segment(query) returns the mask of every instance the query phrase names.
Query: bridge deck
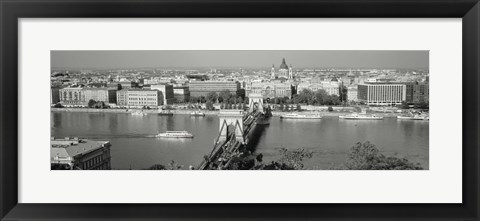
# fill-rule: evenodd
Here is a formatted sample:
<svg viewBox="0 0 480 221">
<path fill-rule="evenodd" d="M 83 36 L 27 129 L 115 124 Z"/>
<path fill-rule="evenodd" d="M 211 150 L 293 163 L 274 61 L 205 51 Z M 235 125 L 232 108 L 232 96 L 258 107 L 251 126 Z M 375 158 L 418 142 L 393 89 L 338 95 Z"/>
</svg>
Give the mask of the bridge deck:
<svg viewBox="0 0 480 221">
<path fill-rule="evenodd" d="M 238 141 L 233 133 L 233 135 L 228 136 L 228 139 L 224 141 L 219 141 L 218 136 L 211 152 L 200 164 L 197 168 L 198 170 L 219 169 L 225 168 L 229 166 L 233 158 L 241 154 L 239 149 L 246 144 Z M 248 113 L 243 116 L 243 134 L 247 135 L 254 126 L 257 120 L 263 113 L 257 111 L 253 111 Z"/>
</svg>

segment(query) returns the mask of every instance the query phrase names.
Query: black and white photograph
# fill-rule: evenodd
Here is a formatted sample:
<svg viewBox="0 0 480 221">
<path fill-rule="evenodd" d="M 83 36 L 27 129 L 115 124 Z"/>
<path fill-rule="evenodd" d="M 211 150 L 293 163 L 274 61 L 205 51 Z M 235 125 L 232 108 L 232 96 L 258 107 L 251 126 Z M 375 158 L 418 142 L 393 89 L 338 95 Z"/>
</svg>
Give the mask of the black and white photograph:
<svg viewBox="0 0 480 221">
<path fill-rule="evenodd" d="M 50 50 L 50 158 L 51 170 L 429 170 L 429 50 L 424 50 Z"/>
</svg>

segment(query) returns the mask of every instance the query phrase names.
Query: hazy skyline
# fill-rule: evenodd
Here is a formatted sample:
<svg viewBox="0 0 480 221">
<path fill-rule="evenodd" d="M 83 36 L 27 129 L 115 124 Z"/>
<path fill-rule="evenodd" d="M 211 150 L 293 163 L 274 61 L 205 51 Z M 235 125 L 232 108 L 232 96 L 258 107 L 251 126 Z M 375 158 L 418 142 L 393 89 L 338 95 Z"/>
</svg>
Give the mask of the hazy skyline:
<svg viewBox="0 0 480 221">
<path fill-rule="evenodd" d="M 299 50 L 167 50 L 115 51 L 111 50 L 99 51 L 51 51 L 51 68 L 61 69 L 98 69 L 163 68 L 181 67 L 224 68 L 232 67 L 257 68 L 266 68 L 274 65 L 277 69 L 285 57 L 287 65 L 291 65 L 295 68 L 403 68 L 408 69 L 425 68 L 429 68 L 429 51 L 369 51 L 363 50 L 355 51 Z"/>
</svg>

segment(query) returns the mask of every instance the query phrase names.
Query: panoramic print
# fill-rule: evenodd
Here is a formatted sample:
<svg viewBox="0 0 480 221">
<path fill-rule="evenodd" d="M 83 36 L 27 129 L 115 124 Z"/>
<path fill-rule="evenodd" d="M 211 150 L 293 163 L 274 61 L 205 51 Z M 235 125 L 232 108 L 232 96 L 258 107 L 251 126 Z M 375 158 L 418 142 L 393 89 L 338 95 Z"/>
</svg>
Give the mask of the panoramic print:
<svg viewBox="0 0 480 221">
<path fill-rule="evenodd" d="M 50 96 L 51 113 L 50 161 L 52 170 L 429 170 L 429 51 L 397 51 L 341 50 L 335 51 L 313 50 L 199 50 L 73 51 L 51 51 Z"/>
</svg>

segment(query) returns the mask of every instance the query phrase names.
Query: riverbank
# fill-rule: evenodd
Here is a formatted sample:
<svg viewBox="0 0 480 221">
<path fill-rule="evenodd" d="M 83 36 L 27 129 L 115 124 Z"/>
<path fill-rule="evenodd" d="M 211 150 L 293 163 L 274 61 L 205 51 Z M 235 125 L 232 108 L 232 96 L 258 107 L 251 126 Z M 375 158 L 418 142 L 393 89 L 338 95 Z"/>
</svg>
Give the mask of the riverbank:
<svg viewBox="0 0 480 221">
<path fill-rule="evenodd" d="M 155 114 L 168 113 L 182 115 L 189 115 L 193 112 L 197 112 L 198 111 L 207 115 L 218 115 L 220 111 L 218 110 L 169 110 L 147 109 L 104 109 L 82 108 L 51 108 L 51 112 L 73 112 L 96 113 L 122 113 L 131 114 L 137 112 L 142 112 L 148 114 Z M 350 114 L 353 112 L 351 111 L 309 111 L 305 110 L 300 112 L 296 111 L 290 112 L 272 111 L 272 115 L 277 117 L 283 115 L 290 113 L 299 113 L 307 115 L 314 114 L 319 114 L 323 116 L 338 116 Z M 380 116 L 388 118 L 390 117 L 394 118 L 403 114 L 401 113 L 391 113 L 393 112 L 385 113 L 380 113 L 376 112 L 373 114 Z"/>
</svg>

